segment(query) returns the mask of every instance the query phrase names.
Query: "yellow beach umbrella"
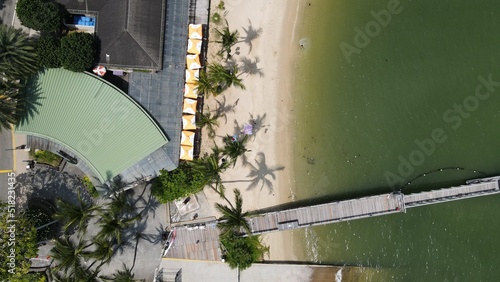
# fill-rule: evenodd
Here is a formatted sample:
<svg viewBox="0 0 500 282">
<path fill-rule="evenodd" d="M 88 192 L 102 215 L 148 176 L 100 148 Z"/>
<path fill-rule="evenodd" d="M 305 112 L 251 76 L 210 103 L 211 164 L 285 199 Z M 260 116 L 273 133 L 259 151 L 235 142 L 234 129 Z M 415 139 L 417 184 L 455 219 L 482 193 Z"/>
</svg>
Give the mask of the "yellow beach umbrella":
<svg viewBox="0 0 500 282">
<path fill-rule="evenodd" d="M 181 138 L 181 145 L 190 146 L 194 146 L 195 132 L 189 131 L 182 131 Z"/>
<path fill-rule="evenodd" d="M 203 37 L 202 36 L 203 33 L 201 24 L 189 24 L 189 28 L 188 32 L 190 40 L 191 39 L 200 39 L 200 41 Z"/>
<path fill-rule="evenodd" d="M 195 82 L 199 80 L 199 70 L 190 70 L 186 69 L 186 77 L 185 81 L 188 83 L 197 83 Z"/>
<path fill-rule="evenodd" d="M 187 98 L 197 99 L 198 96 L 197 85 L 192 83 L 187 83 L 186 82 L 185 87 L 184 97 Z"/>
<path fill-rule="evenodd" d="M 202 40 L 196 39 L 190 39 L 192 38 L 188 39 L 188 44 L 187 53 L 196 54 L 200 54 L 201 52 L 202 44 Z"/>
<path fill-rule="evenodd" d="M 200 60 L 198 55 L 186 55 L 186 63 L 187 69 L 192 70 L 196 70 L 201 68 L 201 65 Z"/>
<path fill-rule="evenodd" d="M 196 120 L 195 115 L 183 115 L 182 118 L 183 125 L 182 129 L 185 130 L 196 130 Z"/>
<path fill-rule="evenodd" d="M 196 112 L 197 100 L 195 100 L 186 98 L 184 99 L 183 108 L 183 113 L 190 114 L 196 114 Z"/>
<path fill-rule="evenodd" d="M 180 148 L 180 159 L 185 160 L 193 160 L 193 156 L 194 148 L 190 146 L 181 145 Z"/>
</svg>

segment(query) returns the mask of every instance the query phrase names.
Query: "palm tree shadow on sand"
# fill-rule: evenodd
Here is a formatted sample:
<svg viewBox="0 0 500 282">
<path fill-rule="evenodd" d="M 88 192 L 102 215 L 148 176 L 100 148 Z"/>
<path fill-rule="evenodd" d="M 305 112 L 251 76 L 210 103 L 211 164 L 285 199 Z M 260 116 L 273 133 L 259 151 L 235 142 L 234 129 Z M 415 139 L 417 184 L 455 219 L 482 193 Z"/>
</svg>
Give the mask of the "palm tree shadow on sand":
<svg viewBox="0 0 500 282">
<path fill-rule="evenodd" d="M 219 100 L 220 99 L 215 99 L 217 106 L 215 110 L 215 116 L 224 118 L 224 122 L 226 125 L 227 121 L 227 117 L 226 114 L 229 113 L 233 113 L 235 112 L 235 108 L 237 104 L 236 102 L 233 104 L 227 104 L 226 98 L 225 96 L 221 96 L 223 97 Z"/>
<path fill-rule="evenodd" d="M 250 173 L 246 176 L 252 179 L 246 180 L 223 181 L 225 183 L 238 182 L 250 182 L 249 186 L 245 189 L 248 191 L 260 186 L 260 192 L 266 186 L 269 192 L 268 194 L 272 194 L 274 192 L 274 188 L 273 181 L 276 180 L 276 176 L 275 172 L 284 170 L 285 166 L 278 165 L 269 167 L 266 163 L 265 153 L 259 152 L 255 160 L 256 166 L 249 162 L 245 164 L 250 167 Z M 271 181 L 269 177 L 272 179 Z"/>
<path fill-rule="evenodd" d="M 261 29 L 263 28 L 254 29 L 254 27 L 253 27 L 250 19 L 248 19 L 249 25 L 247 28 L 242 28 L 244 31 L 246 35 L 246 36 L 240 38 L 244 39 L 241 41 L 243 42 L 249 46 L 249 54 L 252 50 L 252 46 L 253 48 L 252 42 L 260 36 L 263 30 Z"/>
<path fill-rule="evenodd" d="M 258 63 L 260 62 L 260 58 L 256 57 L 252 59 L 250 58 L 244 57 L 240 59 L 240 68 L 241 72 L 246 74 L 247 76 L 252 75 L 259 75 L 259 77 L 264 77 L 264 73 L 261 68 L 258 67 Z"/>
</svg>

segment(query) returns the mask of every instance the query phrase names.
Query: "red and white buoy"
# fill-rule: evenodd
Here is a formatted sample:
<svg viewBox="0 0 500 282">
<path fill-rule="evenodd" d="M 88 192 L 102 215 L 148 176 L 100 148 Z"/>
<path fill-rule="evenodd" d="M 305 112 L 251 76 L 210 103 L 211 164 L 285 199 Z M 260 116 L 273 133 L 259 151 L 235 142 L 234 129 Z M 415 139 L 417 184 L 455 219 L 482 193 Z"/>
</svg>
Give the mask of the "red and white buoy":
<svg viewBox="0 0 500 282">
<path fill-rule="evenodd" d="M 105 67 L 100 65 L 96 67 L 93 70 L 94 73 L 99 76 L 102 77 L 106 74 L 107 71 Z"/>
</svg>

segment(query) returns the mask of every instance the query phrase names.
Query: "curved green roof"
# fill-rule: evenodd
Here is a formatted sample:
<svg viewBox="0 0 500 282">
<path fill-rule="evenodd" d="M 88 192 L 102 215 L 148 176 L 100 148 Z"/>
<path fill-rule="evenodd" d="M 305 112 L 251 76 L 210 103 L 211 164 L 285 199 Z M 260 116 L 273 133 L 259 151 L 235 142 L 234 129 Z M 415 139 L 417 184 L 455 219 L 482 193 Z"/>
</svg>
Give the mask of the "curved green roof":
<svg viewBox="0 0 500 282">
<path fill-rule="evenodd" d="M 142 107 L 126 94 L 104 80 L 88 73 L 77 73 L 61 69 L 51 69 L 39 74 L 36 82 L 39 93 L 37 102 L 41 104 L 37 108 L 32 117 L 15 128 L 17 132 L 45 138 L 65 146 L 75 154 L 80 161 L 84 160 L 99 177 L 102 182 L 108 180 L 109 176 L 116 176 L 168 142 L 167 138 L 161 129 Z"/>
</svg>

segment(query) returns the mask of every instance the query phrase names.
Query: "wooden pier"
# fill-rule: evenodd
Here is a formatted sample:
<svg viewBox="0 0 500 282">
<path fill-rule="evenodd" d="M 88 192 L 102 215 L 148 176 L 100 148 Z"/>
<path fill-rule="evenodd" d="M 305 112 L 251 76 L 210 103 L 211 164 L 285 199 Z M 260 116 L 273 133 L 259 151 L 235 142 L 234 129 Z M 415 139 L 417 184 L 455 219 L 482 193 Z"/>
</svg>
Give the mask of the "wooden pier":
<svg viewBox="0 0 500 282">
<path fill-rule="evenodd" d="M 499 183 L 500 177 L 469 180 L 466 185 L 422 192 L 405 195 L 401 193 L 390 193 L 322 204 L 308 206 L 261 214 L 247 218 L 253 235 L 327 224 L 402 212 L 410 208 L 488 195 L 499 194 L 500 190 Z M 220 232 L 216 225 L 217 221 L 213 218 L 206 218 L 171 225 L 176 229 L 176 239 L 166 255 L 162 253 L 163 258 L 178 258 L 196 260 L 220 261 L 222 257 L 219 239 Z"/>
<path fill-rule="evenodd" d="M 477 180 L 461 186 L 404 195 L 400 193 L 391 193 L 348 200 L 333 202 L 326 204 L 316 205 L 274 212 L 267 213 L 255 216 L 248 219 L 253 235 L 271 232 L 320 225 L 351 220 L 394 213 L 405 212 L 407 208 L 412 208 L 432 204 L 464 199 L 500 193 L 498 178 L 489 178 L 482 180 Z"/>
</svg>

